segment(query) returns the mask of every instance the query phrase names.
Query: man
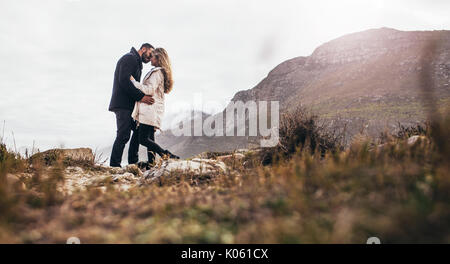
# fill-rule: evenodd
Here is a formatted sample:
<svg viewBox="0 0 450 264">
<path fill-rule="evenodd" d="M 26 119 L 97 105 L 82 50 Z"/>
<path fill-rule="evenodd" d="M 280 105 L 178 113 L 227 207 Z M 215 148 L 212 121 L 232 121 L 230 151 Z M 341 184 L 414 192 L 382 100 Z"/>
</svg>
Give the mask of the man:
<svg viewBox="0 0 450 264">
<path fill-rule="evenodd" d="M 110 160 L 110 167 L 121 167 L 121 163 L 123 151 L 126 144 L 129 140 L 131 131 L 134 125 L 131 115 L 136 101 L 148 104 L 154 104 L 154 99 L 150 96 L 146 95 L 134 86 L 129 77 L 133 76 L 135 80 L 140 80 L 143 68 L 142 63 L 148 63 L 151 57 L 151 53 L 155 47 L 145 42 L 137 52 L 133 46 L 130 52 L 121 57 L 116 66 L 114 77 L 112 96 L 108 110 L 114 112 L 116 116 L 117 132 L 116 138 L 114 142 Z"/>
</svg>

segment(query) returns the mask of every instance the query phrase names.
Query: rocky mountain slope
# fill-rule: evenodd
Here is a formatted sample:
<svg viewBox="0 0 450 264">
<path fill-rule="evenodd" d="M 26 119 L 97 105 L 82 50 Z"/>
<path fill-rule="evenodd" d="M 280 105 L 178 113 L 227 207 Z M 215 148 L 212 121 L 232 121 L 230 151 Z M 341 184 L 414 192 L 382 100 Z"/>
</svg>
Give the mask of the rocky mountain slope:
<svg viewBox="0 0 450 264">
<path fill-rule="evenodd" d="M 420 76 L 425 67 L 423 63 L 431 62 L 431 70 L 433 74 L 435 103 L 440 110 L 449 105 L 450 91 L 450 31 L 414 31 L 408 32 L 385 28 L 381 28 L 347 35 L 324 44 L 317 48 L 311 56 L 293 58 L 278 65 L 254 88 L 236 93 L 231 101 L 268 100 L 279 101 L 282 112 L 290 110 L 300 105 L 317 114 L 321 119 L 347 125 L 347 139 L 362 130 L 374 136 L 385 130 L 394 130 L 399 122 L 406 125 L 410 125 L 424 121 L 426 117 L 426 112 L 423 106 Z M 171 144 L 170 132 L 167 132 L 156 138 L 165 145 L 170 146 L 184 157 L 196 154 L 206 150 L 223 151 L 246 147 L 255 143 L 247 137 L 184 137 L 176 139 L 177 145 Z M 437 40 L 439 44 L 432 59 L 423 54 L 424 49 L 429 41 Z"/>
<path fill-rule="evenodd" d="M 316 49 L 310 57 L 298 57 L 282 63 L 273 69 L 254 89 L 238 92 L 232 100 L 280 100 L 280 104 L 284 110 L 288 110 L 300 104 L 312 110 L 324 118 L 334 118 L 339 116 L 351 122 L 359 120 L 365 124 L 374 127 L 373 132 L 377 132 L 385 126 L 393 125 L 397 122 L 416 122 L 421 121 L 426 117 L 421 100 L 420 74 L 424 67 L 422 54 L 426 44 L 432 40 L 439 40 L 440 44 L 437 48 L 435 58 L 432 62 L 432 68 L 435 85 L 434 93 L 438 105 L 443 106 L 448 105 L 450 93 L 450 31 L 406 32 L 392 29 L 382 28 L 347 35 L 324 44 Z"/>
</svg>

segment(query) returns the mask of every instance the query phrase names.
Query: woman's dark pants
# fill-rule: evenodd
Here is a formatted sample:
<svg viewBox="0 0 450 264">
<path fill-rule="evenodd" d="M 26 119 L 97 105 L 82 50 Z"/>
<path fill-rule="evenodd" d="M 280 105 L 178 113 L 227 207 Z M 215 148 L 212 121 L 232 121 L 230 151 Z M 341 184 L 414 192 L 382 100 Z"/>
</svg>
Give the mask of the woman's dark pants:
<svg viewBox="0 0 450 264">
<path fill-rule="evenodd" d="M 128 163 L 133 164 L 138 162 L 138 156 L 139 144 L 144 146 L 147 148 L 148 160 L 149 163 L 153 163 L 155 159 L 155 152 L 161 156 L 166 152 L 155 142 L 154 133 L 155 135 L 155 127 L 150 125 L 143 124 L 139 124 L 138 128 L 133 129 L 133 134 L 131 138 L 128 156 Z"/>
</svg>

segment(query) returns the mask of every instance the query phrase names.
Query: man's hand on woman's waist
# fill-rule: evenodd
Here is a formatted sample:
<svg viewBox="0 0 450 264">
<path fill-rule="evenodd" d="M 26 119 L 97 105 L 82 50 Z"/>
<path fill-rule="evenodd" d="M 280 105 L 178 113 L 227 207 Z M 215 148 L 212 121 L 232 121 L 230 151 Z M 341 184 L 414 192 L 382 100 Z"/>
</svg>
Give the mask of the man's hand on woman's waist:
<svg viewBox="0 0 450 264">
<path fill-rule="evenodd" d="M 151 105 L 151 103 L 152 105 L 155 101 L 153 97 L 149 95 L 145 95 L 141 100 L 140 102 Z"/>
</svg>

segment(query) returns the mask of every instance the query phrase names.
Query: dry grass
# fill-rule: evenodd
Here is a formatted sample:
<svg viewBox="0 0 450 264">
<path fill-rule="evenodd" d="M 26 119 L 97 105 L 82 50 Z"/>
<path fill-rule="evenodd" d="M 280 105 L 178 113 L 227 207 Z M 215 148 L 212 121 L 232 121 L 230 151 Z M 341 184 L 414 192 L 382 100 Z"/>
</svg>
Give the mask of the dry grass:
<svg viewBox="0 0 450 264">
<path fill-rule="evenodd" d="M 270 166 L 262 166 L 258 161 L 259 155 L 247 155 L 243 163 L 235 164 L 230 172 L 203 179 L 197 179 L 191 175 L 173 175 L 162 183 L 136 187 L 126 192 L 110 188 L 104 193 L 94 188 L 63 197 L 56 190 L 55 185 L 61 178 L 64 163 L 50 167 L 34 164 L 35 175 L 25 190 L 17 190 L 5 183 L 6 172 L 21 170 L 21 159 L 3 149 L 1 167 L 2 186 L 0 190 L 1 208 L 0 241 L 10 243 L 64 243 L 69 236 L 78 236 L 82 242 L 103 243 L 364 243 L 369 236 L 377 236 L 385 243 L 450 242 L 450 207 L 449 148 L 447 136 L 450 131 L 450 120 L 430 125 L 427 140 L 422 140 L 411 146 L 403 139 L 394 137 L 381 148 L 372 148 L 374 141 L 367 139 L 353 142 L 350 148 L 342 151 L 312 152 L 306 147 Z"/>
<path fill-rule="evenodd" d="M 261 153 L 261 160 L 263 165 L 267 165 L 290 157 L 296 153 L 303 151 L 309 151 L 311 154 L 318 153 L 323 157 L 326 152 L 334 152 L 343 150 L 345 134 L 345 127 L 341 128 L 326 128 L 324 123 L 320 124 L 319 125 L 318 116 L 308 113 L 303 107 L 299 107 L 294 110 L 283 114 L 281 118 L 279 133 L 280 140 L 278 145 L 272 148 L 265 148 Z"/>
</svg>

